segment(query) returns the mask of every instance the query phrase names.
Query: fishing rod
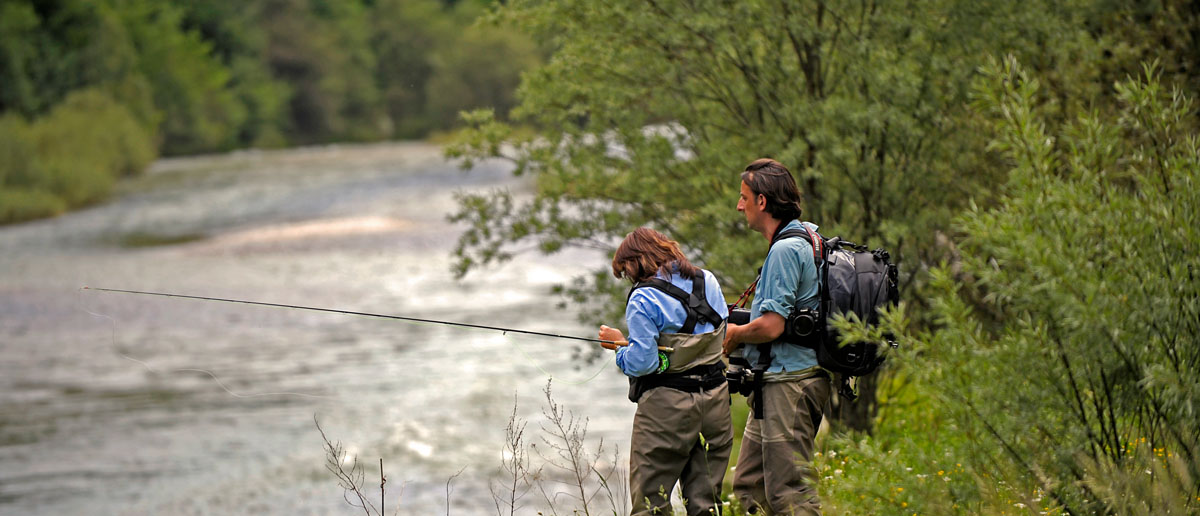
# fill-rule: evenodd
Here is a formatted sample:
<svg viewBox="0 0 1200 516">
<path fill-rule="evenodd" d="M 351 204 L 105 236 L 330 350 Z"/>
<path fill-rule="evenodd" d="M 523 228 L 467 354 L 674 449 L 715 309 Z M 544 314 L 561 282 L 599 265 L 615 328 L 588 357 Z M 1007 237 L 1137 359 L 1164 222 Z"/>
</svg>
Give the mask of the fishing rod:
<svg viewBox="0 0 1200 516">
<path fill-rule="evenodd" d="M 275 307 L 363 316 L 462 327 L 526 334 L 546 337 L 612 344 L 619 347 L 628 345 L 627 340 L 608 340 L 550 333 L 527 330 L 423 318 L 386 314 L 382 314 L 336 309 L 232 299 L 156 292 L 103 288 L 83 286 L 83 290 L 178 298 Z M 663 346 L 657 346 L 660 351 L 673 352 L 674 348 Z"/>
</svg>

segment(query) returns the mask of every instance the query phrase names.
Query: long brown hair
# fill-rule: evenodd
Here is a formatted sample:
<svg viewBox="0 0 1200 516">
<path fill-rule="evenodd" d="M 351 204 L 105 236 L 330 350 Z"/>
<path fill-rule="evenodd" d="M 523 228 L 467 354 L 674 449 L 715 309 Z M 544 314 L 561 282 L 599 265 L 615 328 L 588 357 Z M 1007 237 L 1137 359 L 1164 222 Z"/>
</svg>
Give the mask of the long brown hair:
<svg viewBox="0 0 1200 516">
<path fill-rule="evenodd" d="M 700 269 L 691 264 L 681 251 L 677 243 L 661 233 L 646 227 L 639 227 L 627 235 L 616 250 L 612 263 L 614 277 L 628 279 L 635 283 L 653 278 L 657 272 L 661 270 L 668 274 L 671 272 L 668 267 L 676 263 L 682 276 L 693 277 L 701 273 Z"/>
</svg>

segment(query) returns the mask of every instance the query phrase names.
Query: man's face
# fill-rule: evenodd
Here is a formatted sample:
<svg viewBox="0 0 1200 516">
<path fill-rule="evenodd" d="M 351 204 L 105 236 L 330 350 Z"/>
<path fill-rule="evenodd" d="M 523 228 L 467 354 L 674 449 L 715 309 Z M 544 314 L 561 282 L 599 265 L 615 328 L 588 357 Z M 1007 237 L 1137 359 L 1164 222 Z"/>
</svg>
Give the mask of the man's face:
<svg viewBox="0 0 1200 516">
<path fill-rule="evenodd" d="M 741 182 L 739 200 L 737 206 L 738 211 L 744 213 L 748 224 L 750 228 L 757 231 L 761 231 L 762 221 L 764 217 L 765 199 L 762 195 L 757 195 L 753 193 L 745 182 Z"/>
</svg>

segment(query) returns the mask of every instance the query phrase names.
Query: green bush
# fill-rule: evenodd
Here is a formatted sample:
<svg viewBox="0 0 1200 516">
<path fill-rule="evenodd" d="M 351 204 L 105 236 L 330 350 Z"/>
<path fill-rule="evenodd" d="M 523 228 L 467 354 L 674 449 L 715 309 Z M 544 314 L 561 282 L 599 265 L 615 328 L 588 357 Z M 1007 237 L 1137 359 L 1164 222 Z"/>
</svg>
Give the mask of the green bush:
<svg viewBox="0 0 1200 516">
<path fill-rule="evenodd" d="M 46 116 L 31 123 L 14 116 L 7 116 L 0 120 L 0 154 L 0 187 L 5 193 L 0 199 L 0 222 L 11 222 L 61 213 L 66 209 L 98 201 L 107 196 L 117 178 L 138 174 L 155 158 L 155 145 L 150 132 L 141 125 L 127 109 L 96 89 L 86 89 L 71 93 Z"/>
<path fill-rule="evenodd" d="M 0 118 L 0 186 L 7 185 L 32 185 L 35 174 L 32 169 L 35 157 L 34 146 L 29 134 L 29 125 L 21 116 L 10 113 Z"/>
<path fill-rule="evenodd" d="M 1039 82 L 1011 59 L 983 66 L 975 92 L 977 110 L 993 122 L 993 147 L 1011 167 L 1000 204 L 992 209 L 970 209 L 956 219 L 961 242 L 952 261 L 932 271 L 929 304 L 936 326 L 917 335 L 894 323 L 893 332 L 909 335 L 901 362 L 907 375 L 871 440 L 833 442 L 840 458 L 821 461 L 822 474 L 833 479 L 821 487 L 839 512 L 883 514 L 1194 514 L 1200 507 L 1200 414 L 1194 408 L 1200 389 L 1194 370 L 1200 362 L 1200 248 L 1200 147 L 1191 99 L 1163 85 L 1155 67 L 1147 67 L 1144 77 L 1115 85 L 1121 108 L 1114 113 L 1094 113 L 1057 124 L 1047 118 Z M 920 402 L 905 406 L 906 389 Z"/>
<path fill-rule="evenodd" d="M 66 211 L 67 207 L 66 203 L 59 197 L 43 191 L 17 188 L 0 187 L 0 222 L 19 222 L 58 215 Z"/>
<path fill-rule="evenodd" d="M 41 173 L 36 185 L 61 196 L 71 207 L 97 201 L 106 196 L 117 178 L 137 174 L 154 158 L 154 145 L 147 131 L 140 126 L 126 109 L 98 91 L 90 89 L 72 93 L 46 117 L 36 122 L 31 129 L 37 150 L 37 159 Z"/>
</svg>

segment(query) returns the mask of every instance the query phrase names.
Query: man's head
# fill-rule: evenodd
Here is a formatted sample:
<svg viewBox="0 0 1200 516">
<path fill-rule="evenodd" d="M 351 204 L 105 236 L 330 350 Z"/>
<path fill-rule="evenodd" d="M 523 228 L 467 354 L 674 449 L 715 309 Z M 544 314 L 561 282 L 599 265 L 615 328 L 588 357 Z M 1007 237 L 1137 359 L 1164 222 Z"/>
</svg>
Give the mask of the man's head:
<svg viewBox="0 0 1200 516">
<path fill-rule="evenodd" d="M 801 213 L 801 194 L 789 170 L 783 164 L 771 159 L 763 158 L 754 161 L 746 167 L 741 176 L 742 183 L 738 206 L 738 210 L 745 213 L 749 226 L 757 231 L 764 231 L 770 218 L 777 222 L 783 222 L 798 218 Z"/>
</svg>

